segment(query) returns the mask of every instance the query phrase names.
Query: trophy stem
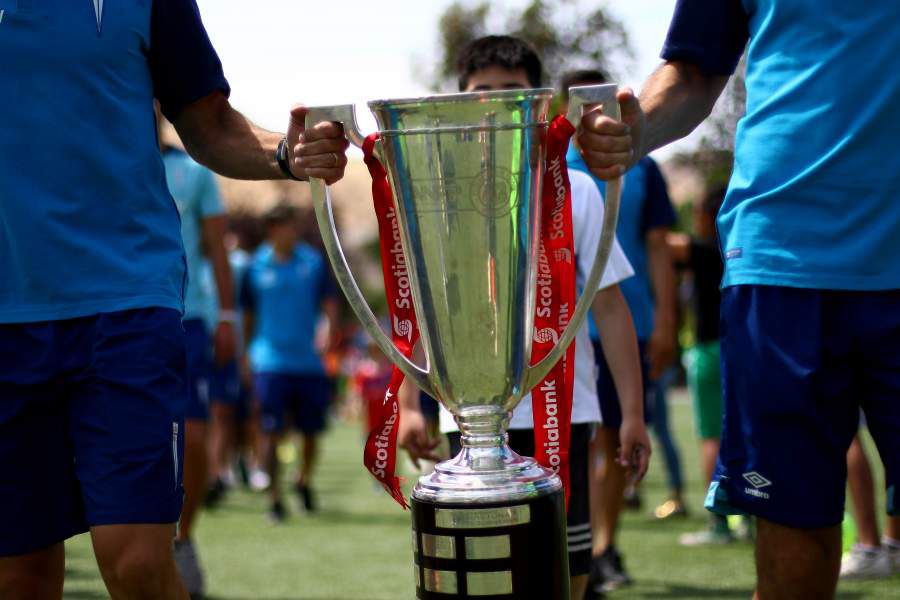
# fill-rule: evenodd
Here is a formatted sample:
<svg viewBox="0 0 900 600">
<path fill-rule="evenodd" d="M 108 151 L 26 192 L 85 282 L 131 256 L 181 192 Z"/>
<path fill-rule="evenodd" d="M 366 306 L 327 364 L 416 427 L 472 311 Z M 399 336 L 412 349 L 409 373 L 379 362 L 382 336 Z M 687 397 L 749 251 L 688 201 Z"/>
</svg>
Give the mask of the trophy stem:
<svg viewBox="0 0 900 600">
<path fill-rule="evenodd" d="M 465 448 L 501 448 L 507 444 L 508 438 L 506 432 L 511 416 L 511 412 L 493 412 L 479 411 L 474 413 L 456 415 L 455 419 L 461 435 L 461 445 Z"/>
</svg>

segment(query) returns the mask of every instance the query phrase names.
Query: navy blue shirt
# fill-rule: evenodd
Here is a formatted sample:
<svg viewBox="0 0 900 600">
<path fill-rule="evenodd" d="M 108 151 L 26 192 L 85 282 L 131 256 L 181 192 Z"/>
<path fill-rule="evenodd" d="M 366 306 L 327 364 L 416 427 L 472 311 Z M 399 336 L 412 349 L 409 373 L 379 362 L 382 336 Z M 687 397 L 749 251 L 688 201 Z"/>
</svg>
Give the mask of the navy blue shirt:
<svg viewBox="0 0 900 600">
<path fill-rule="evenodd" d="M 900 51 L 900 1 L 891 0 L 679 0 L 662 55 L 663 59 L 689 62 L 714 75 L 729 75 L 747 46 L 747 111 L 737 127 L 734 174 L 717 223 L 725 262 L 724 285 L 772 285 L 824 289 L 879 290 L 900 288 L 900 155 L 895 148 L 900 135 L 900 71 L 896 64 Z"/>
<path fill-rule="evenodd" d="M 676 222 L 676 215 L 669 196 L 664 178 L 653 158 L 645 157 L 638 162 L 624 177 L 616 236 L 634 271 L 634 276 L 620 282 L 620 288 L 631 312 L 637 336 L 640 341 L 646 341 L 653 334 L 655 301 L 648 263 L 647 235 L 651 230 L 662 227 L 669 228 Z M 567 162 L 570 169 L 582 171 L 590 175 L 601 190 L 605 190 L 605 183 L 591 174 L 576 147 L 572 143 L 567 154 Z M 592 338 L 600 339 L 592 316 L 588 319 Z"/>
<path fill-rule="evenodd" d="M 156 133 L 153 98 L 158 96 L 165 115 L 174 120 L 185 106 L 218 90 L 228 95 L 229 88 L 220 63 L 204 30 L 195 0 L 0 0 L 0 57 L 0 113 L 5 116 L 0 132 L 0 287 L 0 323 L 58 320 L 136 308 L 164 307 L 182 310 L 186 273 L 178 211 L 168 191 Z"/>
</svg>

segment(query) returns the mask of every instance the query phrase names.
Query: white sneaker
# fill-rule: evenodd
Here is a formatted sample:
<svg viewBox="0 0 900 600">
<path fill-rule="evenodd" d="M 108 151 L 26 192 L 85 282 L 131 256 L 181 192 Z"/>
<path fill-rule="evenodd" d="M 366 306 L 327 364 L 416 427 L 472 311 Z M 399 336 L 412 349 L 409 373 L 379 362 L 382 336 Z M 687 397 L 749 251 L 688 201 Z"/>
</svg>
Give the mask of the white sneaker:
<svg viewBox="0 0 900 600">
<path fill-rule="evenodd" d="M 266 490 L 270 487 L 271 481 L 269 475 L 263 470 L 257 468 L 252 470 L 249 480 L 250 486 L 253 491 L 261 492 Z"/>
<path fill-rule="evenodd" d="M 842 558 L 840 573 L 841 579 L 853 579 L 889 577 L 892 573 L 892 562 L 888 550 L 882 547 L 870 548 L 864 547 L 856 543 Z"/>
</svg>

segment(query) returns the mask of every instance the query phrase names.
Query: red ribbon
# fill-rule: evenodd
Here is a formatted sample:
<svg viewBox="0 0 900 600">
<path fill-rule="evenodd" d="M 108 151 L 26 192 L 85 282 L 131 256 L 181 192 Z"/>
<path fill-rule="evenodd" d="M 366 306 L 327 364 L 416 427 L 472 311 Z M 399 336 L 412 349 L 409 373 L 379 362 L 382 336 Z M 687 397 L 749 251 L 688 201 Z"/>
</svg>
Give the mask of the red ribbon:
<svg viewBox="0 0 900 600">
<path fill-rule="evenodd" d="M 375 210 L 378 222 L 383 273 L 391 323 L 393 343 L 406 357 L 410 357 L 419 335 L 410 289 L 406 260 L 403 249 L 392 190 L 387 179 L 387 172 L 373 153 L 374 145 L 378 138 L 377 133 L 366 137 L 363 147 L 364 160 L 372 177 L 372 188 Z M 403 508 L 409 508 L 400 486 L 400 479 L 395 475 L 397 439 L 400 416 L 397 395 L 405 376 L 400 369 L 393 365 L 391 380 L 383 399 L 370 402 L 369 410 L 371 422 L 376 425 L 370 433 L 365 446 L 364 461 L 365 466 Z"/>
<path fill-rule="evenodd" d="M 542 197 L 541 237 L 538 255 L 537 291 L 532 360 L 533 365 L 546 356 L 558 342 L 574 311 L 576 300 L 576 273 L 571 203 L 571 188 L 567 170 L 566 157 L 569 141 L 575 130 L 565 117 L 559 115 L 550 124 L 547 136 L 547 154 Z M 569 456 L 574 375 L 575 342 L 566 351 L 563 357 L 532 391 L 536 461 L 561 477 L 568 503 L 570 488 Z"/>
</svg>

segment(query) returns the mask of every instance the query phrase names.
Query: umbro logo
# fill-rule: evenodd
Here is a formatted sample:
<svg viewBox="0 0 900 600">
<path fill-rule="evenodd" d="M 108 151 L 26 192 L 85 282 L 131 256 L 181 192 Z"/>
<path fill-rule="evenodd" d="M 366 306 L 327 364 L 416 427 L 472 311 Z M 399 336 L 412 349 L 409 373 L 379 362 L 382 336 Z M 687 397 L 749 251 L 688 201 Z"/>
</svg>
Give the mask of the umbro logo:
<svg viewBox="0 0 900 600">
<path fill-rule="evenodd" d="M 763 476 L 757 472 L 753 471 L 753 472 L 744 473 L 743 478 L 756 489 L 764 488 L 772 485 L 772 482 L 767 479 Z"/>
</svg>

